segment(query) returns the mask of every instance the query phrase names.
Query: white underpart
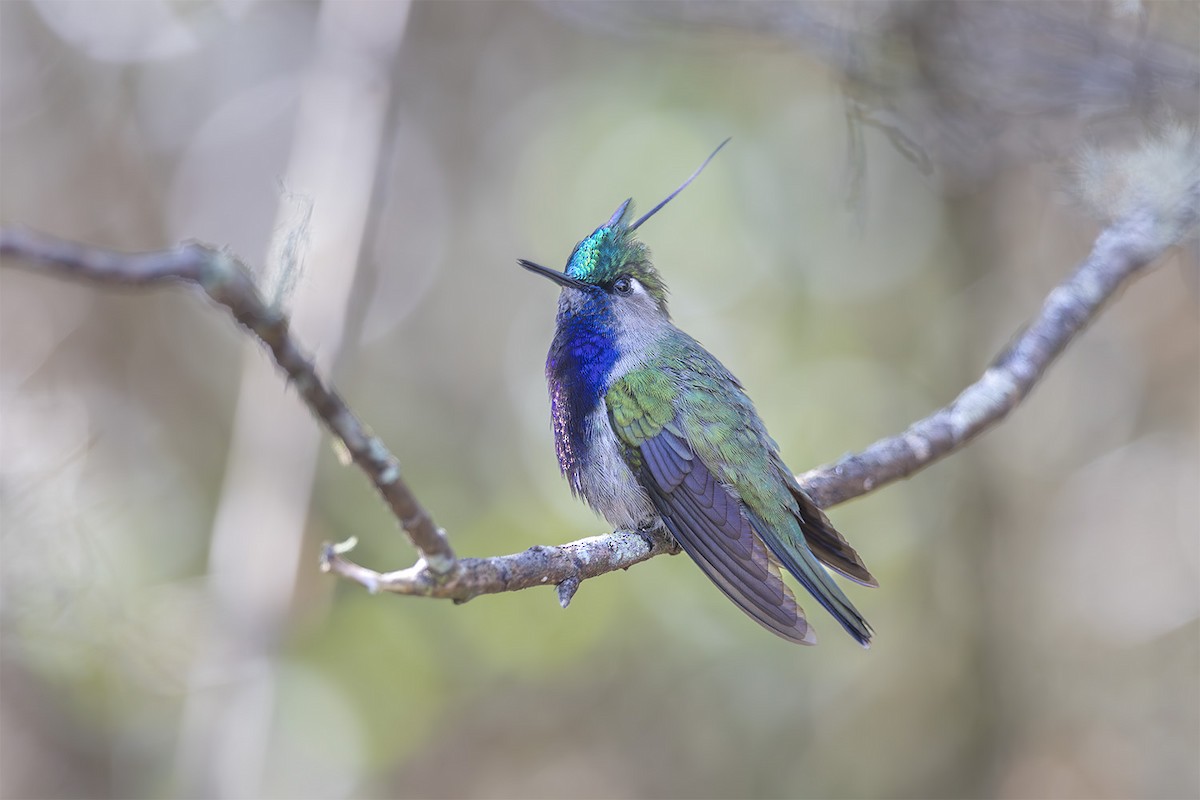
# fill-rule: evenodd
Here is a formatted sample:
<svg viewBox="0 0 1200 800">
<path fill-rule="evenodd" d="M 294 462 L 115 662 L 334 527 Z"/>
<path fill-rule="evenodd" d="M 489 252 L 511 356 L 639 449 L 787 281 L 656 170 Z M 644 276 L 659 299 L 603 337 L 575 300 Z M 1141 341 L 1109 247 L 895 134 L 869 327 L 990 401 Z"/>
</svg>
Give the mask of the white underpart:
<svg viewBox="0 0 1200 800">
<path fill-rule="evenodd" d="M 586 424 L 590 441 L 589 458 L 580 471 L 580 490 L 587 502 L 601 514 L 615 529 L 630 530 L 653 526 L 657 520 L 657 515 L 646 492 L 641 487 L 621 456 L 617 439 L 610 425 L 606 409 L 601 406 L 589 414 Z"/>
<path fill-rule="evenodd" d="M 589 458 L 580 471 L 580 490 L 586 500 L 615 528 L 629 530 L 657 525 L 658 516 L 647 494 L 639 484 L 622 457 L 618 440 L 610 425 L 606 407 L 602 404 L 589 414 L 586 422 L 590 443 Z M 608 387 L 633 370 L 644 366 L 655 345 L 672 327 L 669 320 L 640 282 L 634 279 L 632 295 L 616 299 L 616 347 L 621 354 L 608 378 Z"/>
</svg>

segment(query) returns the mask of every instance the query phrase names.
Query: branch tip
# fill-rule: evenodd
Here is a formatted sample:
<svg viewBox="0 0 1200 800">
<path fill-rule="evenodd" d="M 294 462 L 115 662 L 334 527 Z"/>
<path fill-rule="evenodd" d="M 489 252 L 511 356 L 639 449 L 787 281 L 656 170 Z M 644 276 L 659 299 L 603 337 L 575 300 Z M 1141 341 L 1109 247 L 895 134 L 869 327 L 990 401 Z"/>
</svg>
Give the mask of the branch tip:
<svg viewBox="0 0 1200 800">
<path fill-rule="evenodd" d="M 334 554 L 339 555 L 343 555 L 350 552 L 357 547 L 358 541 L 356 536 L 352 536 L 347 539 L 340 542 L 327 545 L 327 548 Z"/>
<path fill-rule="evenodd" d="M 579 577 L 571 576 L 561 582 L 557 586 L 557 593 L 560 606 L 564 609 L 567 609 L 569 605 L 580 585 Z"/>
</svg>

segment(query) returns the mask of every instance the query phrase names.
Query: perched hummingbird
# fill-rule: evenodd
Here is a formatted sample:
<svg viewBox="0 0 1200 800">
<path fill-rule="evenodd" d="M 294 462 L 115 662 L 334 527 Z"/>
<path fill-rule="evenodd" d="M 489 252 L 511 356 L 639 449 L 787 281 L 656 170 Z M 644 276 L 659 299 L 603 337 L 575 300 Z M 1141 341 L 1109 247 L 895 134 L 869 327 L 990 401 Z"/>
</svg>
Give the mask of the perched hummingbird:
<svg viewBox="0 0 1200 800">
<path fill-rule="evenodd" d="M 520 265 L 561 285 L 555 332 L 546 363 L 557 457 L 574 494 L 581 496 L 616 529 L 645 530 L 662 525 L 720 589 L 749 616 L 777 635 L 800 644 L 816 644 L 815 634 L 781 575 L 780 564 L 865 648 L 873 632 L 821 563 L 863 585 L 878 585 L 858 555 L 796 482 L 739 381 L 694 339 L 673 324 L 667 309 L 666 287 L 634 232 L 694 179 L 729 139 L 725 140 L 684 183 L 645 215 L 631 222 L 631 199 L 620 204 L 609 220 L 574 247 L 563 273 L 523 259 Z"/>
</svg>

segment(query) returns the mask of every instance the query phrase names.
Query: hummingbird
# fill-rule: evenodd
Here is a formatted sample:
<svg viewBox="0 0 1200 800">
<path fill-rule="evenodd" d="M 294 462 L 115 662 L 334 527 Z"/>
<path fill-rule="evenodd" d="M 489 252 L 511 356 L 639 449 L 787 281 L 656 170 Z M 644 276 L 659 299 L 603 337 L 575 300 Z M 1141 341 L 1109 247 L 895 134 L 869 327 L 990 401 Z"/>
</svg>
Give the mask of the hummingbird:
<svg viewBox="0 0 1200 800">
<path fill-rule="evenodd" d="M 616 529 L 645 531 L 663 526 L 715 585 L 746 614 L 779 637 L 801 644 L 816 644 L 816 635 L 782 573 L 790 573 L 863 647 L 869 647 L 872 630 L 823 565 L 862 585 L 878 586 L 860 557 L 793 477 L 739 380 L 696 340 L 673 324 L 667 306 L 667 289 L 644 244 L 635 237 L 636 230 L 690 184 L 727 142 L 726 138 L 688 179 L 647 213 L 633 220 L 632 198 L 620 204 L 608 220 L 575 246 L 562 272 L 520 258 L 518 264 L 561 285 L 555 331 L 545 365 L 558 463 L 574 494 L 581 497 Z"/>
</svg>

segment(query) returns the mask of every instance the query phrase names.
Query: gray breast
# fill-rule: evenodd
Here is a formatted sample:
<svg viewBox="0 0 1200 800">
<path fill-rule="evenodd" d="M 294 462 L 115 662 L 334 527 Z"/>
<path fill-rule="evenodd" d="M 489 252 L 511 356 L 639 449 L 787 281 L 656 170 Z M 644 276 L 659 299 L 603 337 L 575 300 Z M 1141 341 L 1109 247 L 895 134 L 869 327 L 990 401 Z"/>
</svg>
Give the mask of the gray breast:
<svg viewBox="0 0 1200 800">
<path fill-rule="evenodd" d="M 594 508 L 616 529 L 632 530 L 657 524 L 657 515 L 647 494 L 637 481 L 620 454 L 618 441 L 610 425 L 605 408 L 602 404 L 587 415 L 586 428 L 589 441 L 588 458 L 578 469 L 579 490 L 587 502 Z"/>
</svg>

